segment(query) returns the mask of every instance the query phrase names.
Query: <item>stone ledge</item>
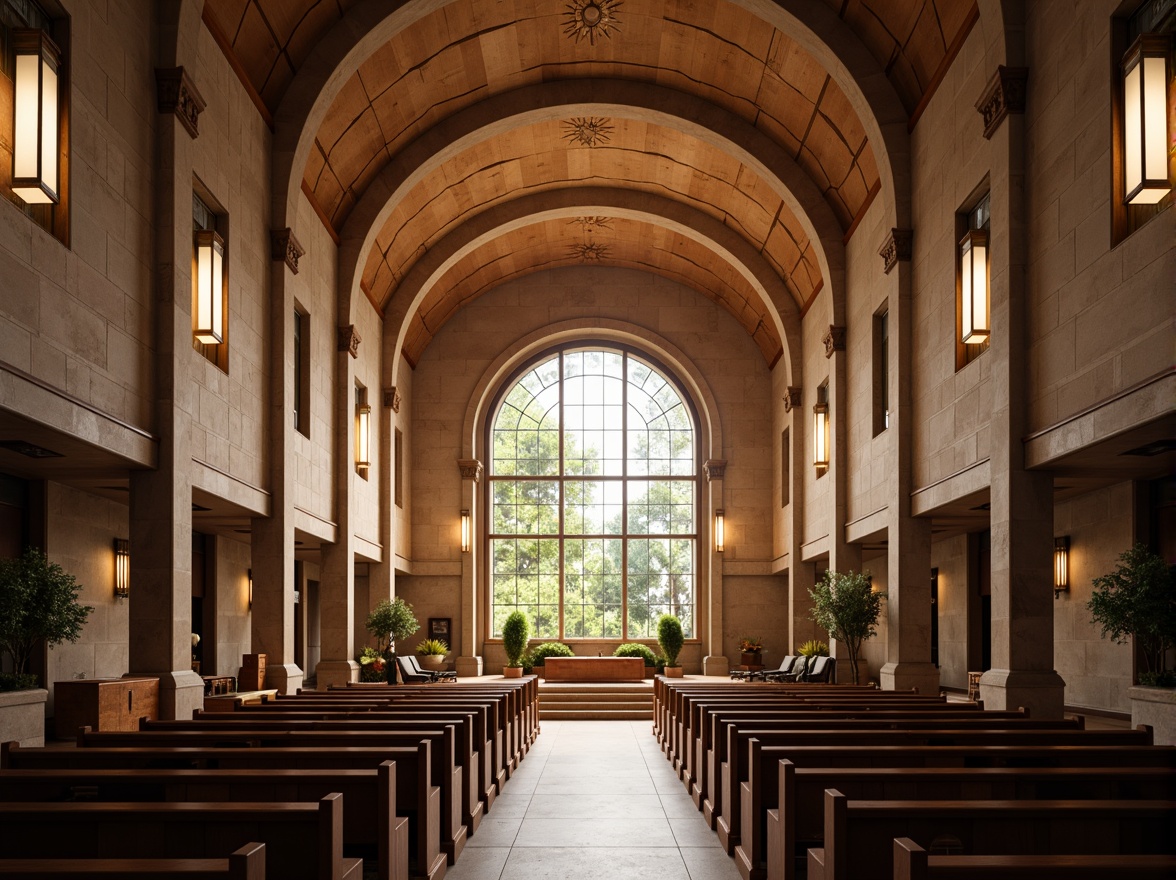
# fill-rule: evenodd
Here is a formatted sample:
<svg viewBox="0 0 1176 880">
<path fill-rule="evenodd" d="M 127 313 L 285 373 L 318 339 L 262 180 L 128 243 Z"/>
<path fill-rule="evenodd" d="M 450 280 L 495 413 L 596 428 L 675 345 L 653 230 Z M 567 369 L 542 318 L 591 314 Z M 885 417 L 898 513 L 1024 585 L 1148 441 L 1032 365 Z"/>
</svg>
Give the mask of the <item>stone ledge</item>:
<svg viewBox="0 0 1176 880">
<path fill-rule="evenodd" d="M 43 747 L 45 743 L 45 708 L 49 694 L 47 689 L 36 688 L 16 691 L 0 692 L 0 742 L 17 741 L 21 747 Z"/>
</svg>

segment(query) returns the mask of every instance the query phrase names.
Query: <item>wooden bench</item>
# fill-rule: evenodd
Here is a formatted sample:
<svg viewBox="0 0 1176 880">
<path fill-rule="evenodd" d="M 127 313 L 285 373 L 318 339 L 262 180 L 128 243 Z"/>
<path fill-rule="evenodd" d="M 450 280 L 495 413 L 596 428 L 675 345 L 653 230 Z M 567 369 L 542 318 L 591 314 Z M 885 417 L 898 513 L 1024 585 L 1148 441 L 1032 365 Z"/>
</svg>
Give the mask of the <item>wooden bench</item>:
<svg viewBox="0 0 1176 880">
<path fill-rule="evenodd" d="M 734 856 L 744 879 L 768 877 L 774 880 L 793 880 L 797 856 L 803 860 L 805 849 L 822 844 L 825 789 L 835 788 L 854 800 L 1073 799 L 1176 799 L 1176 767 L 980 767 L 966 768 L 814 767 L 798 768 L 789 760 L 779 760 L 777 785 L 750 786 L 744 783 L 743 836 Z"/>
<path fill-rule="evenodd" d="M 16 743 L 0 744 L 0 769 L 146 769 L 279 770 L 376 768 L 386 760 L 396 761 L 396 809 L 409 818 L 409 872 L 413 877 L 437 880 L 444 875 L 448 857 L 441 850 L 441 796 L 439 788 L 430 782 L 432 742 L 423 739 L 412 746 L 265 748 L 250 747 L 224 748 L 148 746 L 103 748 L 99 747 L 58 749 L 22 748 Z"/>
<path fill-rule="evenodd" d="M 76 859 L 42 858 L 14 859 L 0 858 L 0 877 L 41 878 L 48 880 L 110 880 L 114 878 L 129 877 L 135 880 L 265 880 L 265 847 L 263 843 L 252 842 L 241 847 L 226 858 L 206 859 L 141 859 L 137 858 L 117 859 Z"/>
<path fill-rule="evenodd" d="M 375 769 L 223 770 L 66 769 L 0 770 L 0 801 L 19 802 L 109 801 L 226 802 L 315 802 L 335 791 L 344 796 L 343 842 L 345 855 L 374 861 L 380 880 L 407 880 L 409 867 L 409 823 L 407 817 L 396 815 L 396 764 L 387 760 Z"/>
<path fill-rule="evenodd" d="M 986 880 L 995 876 L 1005 880 L 1104 880 L 1111 877 L 1117 880 L 1169 880 L 1176 875 L 1176 855 L 1022 855 L 932 856 L 908 838 L 896 838 L 894 842 L 894 858 L 893 880 Z"/>
<path fill-rule="evenodd" d="M 1163 800 L 913 801 L 852 801 L 833 788 L 824 793 L 824 847 L 808 849 L 808 880 L 891 880 L 893 872 L 893 840 L 899 837 L 931 841 L 949 841 L 963 848 L 965 854 L 1019 855 L 1064 853 L 1080 855 L 1173 854 L 1176 842 L 1171 833 L 1172 816 L 1176 814 L 1176 801 Z"/>
<path fill-rule="evenodd" d="M 215 802 L 157 803 L 0 803 L 0 828 L 4 829 L 6 857 L 35 858 L 52 851 L 57 857 L 80 859 L 134 858 L 222 858 L 253 840 L 266 843 L 266 875 L 274 880 L 362 880 L 362 860 L 344 858 L 342 850 L 343 797 L 334 793 L 315 803 L 241 803 L 230 805 Z"/>
</svg>

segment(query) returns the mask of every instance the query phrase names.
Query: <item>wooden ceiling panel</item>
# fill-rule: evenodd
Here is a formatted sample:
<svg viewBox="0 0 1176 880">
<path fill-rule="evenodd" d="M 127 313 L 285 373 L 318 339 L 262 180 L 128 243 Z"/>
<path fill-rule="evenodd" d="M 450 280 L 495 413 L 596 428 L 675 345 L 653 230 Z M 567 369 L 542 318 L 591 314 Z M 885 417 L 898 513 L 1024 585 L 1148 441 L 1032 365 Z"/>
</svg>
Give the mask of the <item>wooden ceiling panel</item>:
<svg viewBox="0 0 1176 880">
<path fill-rule="evenodd" d="M 243 69 L 259 94 L 263 91 L 281 49 L 263 14 L 254 2 L 249 4 L 242 17 L 237 35 L 237 45 L 249 46 L 249 52 L 243 55 L 238 52 L 238 58 Z"/>
<path fill-rule="evenodd" d="M 920 89 L 919 94 L 929 85 L 941 60 L 945 55 L 953 35 L 945 36 L 941 31 L 934 3 L 925 2 L 914 28 L 904 47 L 904 56 L 918 77 Z"/>
</svg>

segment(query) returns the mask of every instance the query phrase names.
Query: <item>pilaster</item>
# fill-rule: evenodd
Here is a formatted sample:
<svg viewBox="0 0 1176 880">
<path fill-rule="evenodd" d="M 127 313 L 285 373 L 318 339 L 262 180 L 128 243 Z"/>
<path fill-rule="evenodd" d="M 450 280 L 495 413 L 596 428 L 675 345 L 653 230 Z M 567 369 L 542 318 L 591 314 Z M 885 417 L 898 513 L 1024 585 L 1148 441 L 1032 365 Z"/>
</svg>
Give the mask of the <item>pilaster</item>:
<svg viewBox="0 0 1176 880">
<path fill-rule="evenodd" d="M 476 574 L 483 543 L 475 537 L 480 534 L 481 512 L 478 505 L 479 495 L 478 486 L 483 475 L 483 463 L 476 459 L 460 459 L 457 463 L 461 477 L 461 498 L 462 510 L 469 510 L 471 538 L 469 552 L 461 552 L 461 640 L 455 665 L 459 676 L 473 676 L 483 674 L 483 660 L 480 654 L 480 642 L 481 623 L 478 612 L 481 606 L 478 594 Z"/>
<path fill-rule="evenodd" d="M 724 553 L 717 552 L 713 531 L 716 513 L 724 508 L 723 488 L 726 460 L 712 459 L 704 463 L 703 469 L 707 482 L 707 503 L 705 507 L 711 514 L 711 539 L 706 546 L 706 557 L 709 562 L 707 585 L 708 595 L 706 629 L 704 636 L 704 655 L 702 663 L 703 675 L 727 675 L 729 671 L 729 660 L 724 656 L 723 641 L 723 565 Z"/>
</svg>

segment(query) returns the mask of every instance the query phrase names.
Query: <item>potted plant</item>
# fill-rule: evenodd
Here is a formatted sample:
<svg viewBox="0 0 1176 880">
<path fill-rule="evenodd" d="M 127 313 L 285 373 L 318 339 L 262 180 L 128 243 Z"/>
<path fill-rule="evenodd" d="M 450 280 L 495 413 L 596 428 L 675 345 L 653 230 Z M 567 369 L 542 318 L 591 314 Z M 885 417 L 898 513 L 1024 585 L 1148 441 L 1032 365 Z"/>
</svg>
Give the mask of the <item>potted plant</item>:
<svg viewBox="0 0 1176 880">
<path fill-rule="evenodd" d="M 683 677 L 683 670 L 677 663 L 678 656 L 684 644 L 684 636 L 680 620 L 675 615 L 664 614 L 659 617 L 657 628 L 659 646 L 665 659 L 665 676 L 670 677 Z"/>
<path fill-rule="evenodd" d="M 507 657 L 507 665 L 502 672 L 505 678 L 517 678 L 522 676 L 522 659 L 527 648 L 530 625 L 528 618 L 523 612 L 515 611 L 510 614 L 504 623 L 502 633 L 503 644 Z"/>
<path fill-rule="evenodd" d="M 876 634 L 876 626 L 881 610 L 881 601 L 885 594 L 873 591 L 869 577 L 863 573 L 826 571 L 821 580 L 809 591 L 813 602 L 810 617 L 832 637 L 847 647 L 852 683 L 858 685 L 860 676 L 859 661 L 863 642 Z"/>
<path fill-rule="evenodd" d="M 762 657 L 763 644 L 761 637 L 741 636 L 739 640 L 741 658 L 740 662 L 742 666 L 763 666 Z"/>
<path fill-rule="evenodd" d="M 614 651 L 613 656 L 620 657 L 640 657 L 644 662 L 646 678 L 652 678 L 657 659 L 652 649 L 646 645 L 639 643 L 625 643 L 618 646 Z"/>
<path fill-rule="evenodd" d="M 428 639 L 417 645 L 416 650 L 422 668 L 432 671 L 442 671 L 445 667 L 445 657 L 449 650 L 447 643 L 441 640 L 433 639 Z"/>
<path fill-rule="evenodd" d="M 528 669 L 534 671 L 544 668 L 547 657 L 572 657 L 576 655 L 570 646 L 560 642 L 544 642 L 527 651 L 523 662 L 524 674 Z"/>
<path fill-rule="evenodd" d="M 376 652 L 384 663 L 385 680 L 390 684 L 396 684 L 395 642 L 409 637 L 419 629 L 419 624 L 412 611 L 412 606 L 399 597 L 392 600 L 382 600 L 369 614 L 365 623 L 365 628 L 377 641 Z"/>
<path fill-rule="evenodd" d="M 369 646 L 365 646 L 356 660 L 360 665 L 360 681 L 367 683 L 377 683 L 386 681 L 385 662 L 379 651 Z"/>
<path fill-rule="evenodd" d="M 29 547 L 19 559 L 0 561 L 0 651 L 11 658 L 13 673 L 0 673 L 0 741 L 14 740 L 29 746 L 44 746 L 45 703 L 48 697 L 48 689 L 38 688 L 36 675 L 28 673 L 28 664 L 36 647 L 43 642 L 51 647 L 67 641 L 76 643 L 93 607 L 78 603 L 81 586 L 57 564 L 49 562 L 42 552 Z"/>
</svg>

